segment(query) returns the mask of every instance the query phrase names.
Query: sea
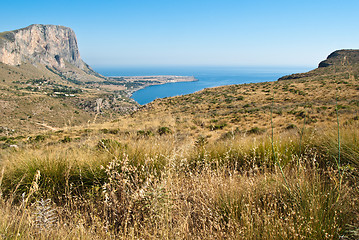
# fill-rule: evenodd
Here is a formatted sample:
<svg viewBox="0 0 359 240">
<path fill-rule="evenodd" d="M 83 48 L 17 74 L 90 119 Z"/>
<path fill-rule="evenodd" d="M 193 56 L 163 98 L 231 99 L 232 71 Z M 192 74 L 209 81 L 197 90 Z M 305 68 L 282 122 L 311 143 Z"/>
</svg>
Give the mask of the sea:
<svg viewBox="0 0 359 240">
<path fill-rule="evenodd" d="M 189 76 L 193 76 L 199 81 L 191 82 L 181 82 L 150 86 L 133 93 L 132 98 L 140 104 L 143 105 L 148 103 L 156 99 L 193 93 L 203 89 L 208 88 L 226 85 L 263 82 L 271 81 L 275 81 L 279 78 L 285 75 L 304 72 L 314 69 L 314 67 L 305 67 L 301 66 L 297 67 L 252 67 L 245 67 L 241 66 L 237 67 L 229 66 L 212 66 L 198 67 L 192 66 L 190 67 L 102 67 L 94 68 L 94 70 L 105 76 L 145 76 L 166 75 Z"/>
</svg>

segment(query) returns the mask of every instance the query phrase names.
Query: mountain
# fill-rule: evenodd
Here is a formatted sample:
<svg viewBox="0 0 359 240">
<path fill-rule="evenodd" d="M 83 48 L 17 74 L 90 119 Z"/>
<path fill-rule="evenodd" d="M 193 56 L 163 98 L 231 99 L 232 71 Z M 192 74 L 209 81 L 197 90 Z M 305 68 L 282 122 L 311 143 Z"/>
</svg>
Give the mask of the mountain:
<svg viewBox="0 0 359 240">
<path fill-rule="evenodd" d="M 74 31 L 72 29 L 61 26 L 35 24 L 18 30 L 2 33 L 0 40 L 0 61 L 9 65 L 18 65 L 24 62 L 28 61 L 32 63 L 39 63 L 58 68 L 65 68 L 65 61 L 76 66 L 81 69 L 83 69 L 85 65 L 80 56 Z"/>
<path fill-rule="evenodd" d="M 94 71 L 81 59 L 77 43 L 76 35 L 72 29 L 62 26 L 50 25 L 34 24 L 24 28 L 6 32 L 0 33 L 0 62 L 8 65 L 15 66 L 30 62 L 33 65 L 43 65 L 57 72 L 73 79 L 80 80 L 86 79 L 97 80 L 96 78 L 101 78 L 102 76 Z"/>
<path fill-rule="evenodd" d="M 18 131 L 32 132 L 42 129 L 54 129 L 60 127 L 78 125 L 95 121 L 102 121 L 114 119 L 120 115 L 129 113 L 137 109 L 138 105 L 130 96 L 135 91 L 147 86 L 179 81 L 194 81 L 194 77 L 169 76 L 115 77 L 105 77 L 96 72 L 81 59 L 76 37 L 74 31 L 68 27 L 52 25 L 34 24 L 24 28 L 0 33 L 0 134 L 8 134 Z"/>
<path fill-rule="evenodd" d="M 284 76 L 278 79 L 281 80 L 285 80 L 305 78 L 311 77 L 320 76 L 331 74 L 335 74 L 347 72 L 352 72 L 354 75 L 359 69 L 359 50 L 347 49 L 349 50 L 338 50 L 333 52 L 328 56 L 326 60 L 321 61 L 316 69 L 313 70 L 306 73 L 300 73 Z"/>
<path fill-rule="evenodd" d="M 318 67 L 320 68 L 332 66 L 346 66 L 350 65 L 357 64 L 359 63 L 359 50 L 337 50 L 329 55 L 325 61 L 320 62 Z"/>
<path fill-rule="evenodd" d="M 105 121 L 136 109 L 137 103 L 130 99 L 124 83 L 103 76 L 91 69 L 81 58 L 74 31 L 68 27 L 49 25 L 34 24 L 22 29 L 0 33 L 0 134 L 9 134 L 13 132 L 29 132 L 44 129 L 55 129 L 59 127 L 79 125 L 92 121 Z"/>
</svg>

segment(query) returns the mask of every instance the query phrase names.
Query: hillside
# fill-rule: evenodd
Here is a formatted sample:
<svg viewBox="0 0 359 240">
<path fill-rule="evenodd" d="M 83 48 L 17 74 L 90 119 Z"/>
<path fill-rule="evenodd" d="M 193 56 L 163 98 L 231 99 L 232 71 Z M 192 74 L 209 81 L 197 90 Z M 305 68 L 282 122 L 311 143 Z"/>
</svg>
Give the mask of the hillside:
<svg viewBox="0 0 359 240">
<path fill-rule="evenodd" d="M 359 63 L 359 50 L 337 50 L 329 55 L 325 61 L 320 62 L 318 67 L 320 68 L 332 66 L 350 66 Z"/>
<path fill-rule="evenodd" d="M 0 125 L 2 129 L 11 129 L 19 133 L 25 133 L 49 129 L 44 125 L 48 125 L 54 128 L 84 124 L 90 121 L 102 121 L 117 117 L 130 111 L 136 108 L 136 104 L 133 100 L 128 98 L 127 93 L 123 91 L 124 88 L 120 86 L 114 87 L 110 90 L 98 89 L 65 77 L 54 71 L 49 71 L 48 67 L 40 65 L 38 67 L 28 63 L 21 64 L 20 66 L 12 66 L 0 63 L 0 114 L 1 116 Z M 9 133 L 0 131 L 0 135 Z M 74 68 L 74 71 L 79 69 Z"/>
<path fill-rule="evenodd" d="M 52 25 L 33 24 L 25 28 L 0 33 L 0 136 L 6 136 L 14 134 L 26 134 L 41 130 L 56 129 L 68 126 L 77 126 L 95 122 L 102 122 L 112 120 L 136 110 L 139 105 L 129 97 L 133 92 L 147 86 L 182 81 L 194 81 L 194 77 L 184 76 L 116 77 L 105 77 L 96 72 L 81 59 L 76 37 L 74 31 L 68 27 Z"/>
<path fill-rule="evenodd" d="M 354 61 L 351 65 L 340 66 L 336 65 L 318 68 L 307 73 L 291 75 L 281 78 L 275 82 L 269 82 L 226 86 L 203 90 L 199 92 L 182 96 L 155 100 L 140 109 L 129 118 L 119 119 L 119 126 L 125 126 L 123 131 L 128 131 L 127 126 L 136 126 L 134 130 L 155 131 L 158 126 L 168 126 L 176 132 L 189 134 L 195 139 L 200 136 L 204 136 L 210 140 L 214 141 L 235 135 L 247 135 L 253 133 L 271 132 L 272 123 L 277 132 L 283 132 L 293 129 L 299 130 L 304 126 L 311 128 L 322 128 L 336 121 L 336 107 L 343 122 L 349 122 L 357 121 L 359 116 L 359 63 Z"/>
<path fill-rule="evenodd" d="M 320 76 L 332 75 L 336 75 L 340 73 L 347 73 L 352 74 L 356 77 L 359 76 L 359 50 L 337 50 L 330 54 L 326 59 L 319 63 L 318 68 L 315 69 L 306 73 L 299 73 L 281 77 L 279 80 L 284 80 L 304 78 Z"/>
<path fill-rule="evenodd" d="M 157 100 L 140 108 L 135 112 L 106 123 L 64 128 L 51 131 L 0 137 L 0 144 L 3 149 L 0 154 L 2 173 L 0 180 L 0 231 L 7 239 L 16 236 L 27 239 L 35 238 L 46 239 L 217 239 L 358 239 L 359 235 L 359 146 L 359 101 L 358 97 L 359 83 L 357 62 L 349 65 L 321 67 L 298 77 L 272 82 L 226 86 L 209 89 L 187 95 Z"/>
<path fill-rule="evenodd" d="M 81 59 L 75 34 L 72 29 L 61 26 L 35 24 L 22 29 L 0 33 L 0 135 L 19 134 L 59 128 L 66 126 L 72 126 L 113 119 L 136 109 L 138 104 L 129 98 L 124 84 L 113 84 L 106 78 L 95 72 Z"/>
</svg>

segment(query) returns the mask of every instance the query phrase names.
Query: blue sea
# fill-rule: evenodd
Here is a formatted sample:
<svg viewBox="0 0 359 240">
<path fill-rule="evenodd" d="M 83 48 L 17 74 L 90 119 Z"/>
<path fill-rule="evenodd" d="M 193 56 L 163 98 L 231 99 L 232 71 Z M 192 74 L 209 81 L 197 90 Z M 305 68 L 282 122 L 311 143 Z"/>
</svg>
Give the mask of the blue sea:
<svg viewBox="0 0 359 240">
<path fill-rule="evenodd" d="M 185 82 L 171 83 L 160 85 L 150 86 L 135 92 L 132 96 L 133 99 L 142 105 L 146 104 L 158 98 L 168 97 L 193 93 L 200 90 L 207 88 L 226 85 L 261 82 L 274 81 L 285 75 L 309 71 L 315 67 L 127 67 L 103 68 L 95 68 L 94 70 L 105 76 L 141 76 L 164 75 L 193 76 L 199 81 L 193 82 Z"/>
</svg>

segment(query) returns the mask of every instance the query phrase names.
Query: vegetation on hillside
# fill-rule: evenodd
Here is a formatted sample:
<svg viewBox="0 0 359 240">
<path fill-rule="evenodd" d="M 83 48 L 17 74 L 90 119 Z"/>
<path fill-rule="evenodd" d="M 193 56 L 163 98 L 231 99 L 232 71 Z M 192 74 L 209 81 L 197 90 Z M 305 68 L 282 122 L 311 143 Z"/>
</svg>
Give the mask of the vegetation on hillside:
<svg viewBox="0 0 359 240">
<path fill-rule="evenodd" d="M 359 239 L 359 233 L 359 160 L 359 131 L 358 98 L 359 80 L 354 68 L 338 71 L 329 66 L 327 74 L 274 82 L 219 87 L 188 95 L 157 100 L 144 106 L 135 113 L 104 124 L 93 124 L 22 136 L 8 136 L 0 138 L 0 143 L 3 148 L 0 155 L 1 163 L 0 232 L 4 238 L 41 239 L 217 239 Z"/>
<path fill-rule="evenodd" d="M 194 141 L 169 132 L 165 135 L 155 131 L 150 135 L 117 132 L 113 129 L 93 128 L 75 132 L 56 133 L 32 138 L 32 142 L 20 148 L 3 151 L 1 187 L 2 195 L 0 226 L 3 235 L 11 238 L 18 234 L 23 238 L 63 238 L 110 239 L 116 236 L 126 238 L 193 238 L 276 239 L 281 238 L 304 239 L 337 239 L 341 236 L 352 240 L 358 237 L 358 160 L 359 148 L 355 141 L 358 137 L 358 123 L 340 127 L 341 152 L 339 165 L 337 130 L 335 126 L 318 131 L 298 131 L 293 129 L 274 135 L 273 140 L 269 134 L 243 136 L 211 142 L 199 138 Z M 46 211 L 53 211 L 54 219 L 47 221 Z M 47 208 L 39 206 L 42 201 L 49 201 Z"/>
<path fill-rule="evenodd" d="M 102 122 L 114 119 L 135 109 L 137 105 L 122 89 L 98 89 L 94 86 L 90 85 L 86 85 L 82 82 L 65 76 L 51 68 L 42 66 L 34 66 L 30 64 L 23 64 L 19 66 L 10 66 L 0 63 L 0 122 L 1 126 L 14 130 L 14 134 L 28 134 L 34 131 L 53 129 L 60 128 L 67 126 L 75 126 L 84 124 L 95 121 Z M 0 136 L 8 136 L 8 132 L 4 133 L 0 132 Z M 86 80 L 94 81 L 90 77 Z M 79 71 L 74 68 L 74 72 Z"/>
</svg>

